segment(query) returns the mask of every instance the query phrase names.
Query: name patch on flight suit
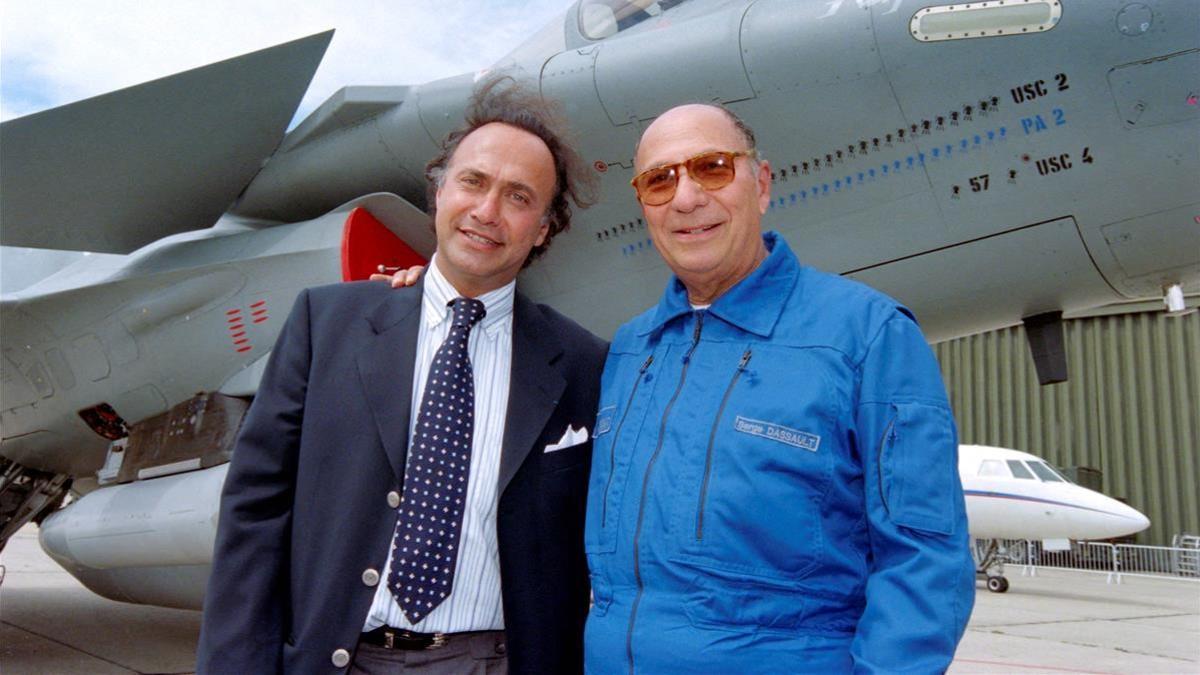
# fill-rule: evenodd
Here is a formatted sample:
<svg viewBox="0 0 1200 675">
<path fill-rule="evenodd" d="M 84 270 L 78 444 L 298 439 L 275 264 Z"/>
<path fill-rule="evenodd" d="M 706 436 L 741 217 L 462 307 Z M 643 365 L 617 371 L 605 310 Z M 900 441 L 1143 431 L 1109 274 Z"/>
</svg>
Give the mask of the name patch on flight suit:
<svg viewBox="0 0 1200 675">
<path fill-rule="evenodd" d="M 739 415 L 735 420 L 734 429 L 739 432 L 757 436 L 779 442 L 812 452 L 816 452 L 821 440 L 819 436 L 780 425 L 744 417 Z"/>
</svg>

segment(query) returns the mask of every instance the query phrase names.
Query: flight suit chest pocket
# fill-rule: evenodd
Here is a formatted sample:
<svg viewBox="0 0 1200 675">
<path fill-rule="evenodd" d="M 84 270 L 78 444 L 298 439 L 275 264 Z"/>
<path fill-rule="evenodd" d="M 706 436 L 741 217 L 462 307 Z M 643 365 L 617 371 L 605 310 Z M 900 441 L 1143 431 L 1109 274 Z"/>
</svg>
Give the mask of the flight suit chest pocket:
<svg viewBox="0 0 1200 675">
<path fill-rule="evenodd" d="M 654 375 L 652 371 L 653 355 L 610 354 L 602 384 L 601 404 L 597 414 L 593 439 L 593 452 L 588 490 L 588 508 L 585 547 L 589 554 L 613 552 L 616 547 L 616 533 L 632 455 L 646 410 L 644 402 L 649 393 Z"/>
<path fill-rule="evenodd" d="M 681 490 L 679 517 L 680 558 L 698 567 L 770 578 L 799 578 L 820 563 L 824 546 L 821 519 L 835 463 L 842 452 L 838 431 L 842 398 L 830 370 L 839 364 L 804 350 L 782 350 L 751 346 L 751 359 L 739 359 L 740 370 L 724 367 L 728 384 L 723 398 L 714 405 L 713 423 L 694 444 L 698 451 L 704 447 L 705 459 L 697 477 L 689 476 Z"/>
</svg>

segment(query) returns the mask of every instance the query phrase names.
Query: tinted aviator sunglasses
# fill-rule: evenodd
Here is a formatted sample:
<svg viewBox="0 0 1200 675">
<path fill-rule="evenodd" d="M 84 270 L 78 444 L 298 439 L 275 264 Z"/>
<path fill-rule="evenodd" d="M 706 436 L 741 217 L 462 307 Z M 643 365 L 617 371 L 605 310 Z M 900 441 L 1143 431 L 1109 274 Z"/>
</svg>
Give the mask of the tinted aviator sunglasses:
<svg viewBox="0 0 1200 675">
<path fill-rule="evenodd" d="M 678 163 L 651 168 L 639 174 L 631 181 L 640 202 L 649 206 L 663 205 L 672 200 L 675 195 L 679 180 L 679 167 L 686 167 L 688 176 L 706 191 L 716 190 L 730 184 L 736 178 L 735 159 L 741 156 L 754 156 L 754 150 L 749 151 L 715 151 L 703 153 Z"/>
</svg>

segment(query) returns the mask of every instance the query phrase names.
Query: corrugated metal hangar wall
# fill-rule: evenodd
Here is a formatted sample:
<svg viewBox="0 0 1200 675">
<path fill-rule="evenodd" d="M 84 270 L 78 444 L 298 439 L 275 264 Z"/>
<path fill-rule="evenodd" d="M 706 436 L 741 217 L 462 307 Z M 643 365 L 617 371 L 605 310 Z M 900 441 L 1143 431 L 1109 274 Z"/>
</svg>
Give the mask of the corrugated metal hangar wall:
<svg viewBox="0 0 1200 675">
<path fill-rule="evenodd" d="M 934 346 L 959 427 L 960 442 L 1013 448 L 1039 455 L 1058 467 L 1088 467 L 1102 471 L 1102 492 L 1127 502 L 1150 517 L 1151 528 L 1137 536 L 1136 543 L 1168 546 L 1174 533 L 1200 533 L 1200 313 L 1171 317 L 1161 310 L 1072 319 L 1063 322 L 1070 381 L 1040 387 L 1022 327 L 1014 327 L 940 343 Z"/>
</svg>

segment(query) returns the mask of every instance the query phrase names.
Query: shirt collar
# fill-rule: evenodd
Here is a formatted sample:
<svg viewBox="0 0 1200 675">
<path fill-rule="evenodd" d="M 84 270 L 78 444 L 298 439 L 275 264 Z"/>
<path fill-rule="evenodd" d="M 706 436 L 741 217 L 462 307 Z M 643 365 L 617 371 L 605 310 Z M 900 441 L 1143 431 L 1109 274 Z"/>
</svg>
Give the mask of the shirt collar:
<svg viewBox="0 0 1200 675">
<path fill-rule="evenodd" d="M 715 299 L 707 311 L 725 321 L 744 330 L 763 337 L 769 336 L 778 320 L 788 299 L 797 283 L 800 269 L 799 262 L 784 239 L 775 232 L 771 231 L 762 235 L 768 254 L 759 266 L 746 277 Z M 676 317 L 693 311 L 688 299 L 686 288 L 677 276 L 673 275 L 655 311 L 652 319 L 638 334 L 645 335 L 657 330 Z"/>
<path fill-rule="evenodd" d="M 424 316 L 427 327 L 434 328 L 453 315 L 449 303 L 461 295 L 439 270 L 435 262 L 437 256 L 436 251 L 426 268 L 423 294 Z M 512 316 L 515 290 L 515 279 L 505 285 L 475 298 L 484 303 L 486 314 L 479 324 L 490 338 L 507 325 L 506 320 Z"/>
</svg>

